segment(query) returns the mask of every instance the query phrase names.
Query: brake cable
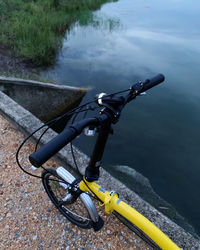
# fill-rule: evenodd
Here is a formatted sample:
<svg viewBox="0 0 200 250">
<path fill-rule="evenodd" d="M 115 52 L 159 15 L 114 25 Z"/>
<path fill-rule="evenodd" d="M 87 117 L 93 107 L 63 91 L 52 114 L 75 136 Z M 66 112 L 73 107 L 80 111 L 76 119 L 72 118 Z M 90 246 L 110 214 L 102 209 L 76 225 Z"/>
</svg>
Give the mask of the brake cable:
<svg viewBox="0 0 200 250">
<path fill-rule="evenodd" d="M 25 138 L 18 148 L 18 149 L 16 153 L 16 161 L 20 169 L 27 174 L 31 176 L 36 178 L 40 178 L 41 180 L 41 176 L 38 176 L 27 171 L 23 168 L 19 160 L 19 153 L 21 149 L 28 140 L 36 133 L 43 128 L 47 126 L 48 126 L 45 130 L 41 135 L 37 141 L 36 145 L 35 150 L 37 150 L 37 147 L 41 139 L 48 130 L 50 128 L 63 118 L 69 116 L 74 115 L 72 114 L 76 113 L 74 110 L 74 112 L 70 111 L 71 112 L 65 113 L 65 114 L 50 121 L 49 121 L 38 128 L 34 131 L 28 136 Z M 73 110 L 81 109 L 79 108 L 83 107 L 88 104 L 84 104 L 79 107 L 78 107 Z M 82 111 L 76 112 L 78 113 L 85 111 L 84 109 L 83 111 Z M 89 103 L 91 103 L 95 102 L 93 101 Z"/>
<path fill-rule="evenodd" d="M 19 153 L 24 144 L 37 132 L 43 128 L 47 126 L 48 126 L 43 133 L 42 133 L 37 141 L 35 148 L 35 152 L 41 139 L 48 130 L 48 129 L 59 121 L 64 118 L 72 115 L 76 113 L 78 114 L 79 113 L 84 111 L 85 110 L 81 111 L 80 110 L 81 109 L 87 105 L 88 105 L 95 102 L 102 98 L 96 98 L 92 101 L 90 101 L 78 107 L 77 107 L 70 111 L 54 119 L 49 121 L 41 126 L 30 134 L 30 135 L 25 138 L 18 148 L 17 152 L 16 153 L 16 161 L 20 169 L 27 174 L 33 177 L 40 178 L 41 180 L 41 176 L 38 176 L 29 172 L 24 169 L 20 163 L 19 158 Z M 129 91 L 130 91 L 130 88 L 125 90 L 116 92 L 111 94 L 106 95 L 107 97 L 122 93 Z M 76 112 L 76 110 L 78 110 L 80 111 Z M 43 166 L 42 168 L 46 170 Z"/>
</svg>

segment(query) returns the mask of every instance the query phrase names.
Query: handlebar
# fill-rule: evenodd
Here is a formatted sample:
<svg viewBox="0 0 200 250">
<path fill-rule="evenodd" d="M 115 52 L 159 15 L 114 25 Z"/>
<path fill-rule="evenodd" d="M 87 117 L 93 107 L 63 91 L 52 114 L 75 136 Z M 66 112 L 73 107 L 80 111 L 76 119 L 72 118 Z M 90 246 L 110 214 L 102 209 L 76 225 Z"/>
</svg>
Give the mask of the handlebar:
<svg viewBox="0 0 200 250">
<path fill-rule="evenodd" d="M 147 79 L 143 82 L 136 83 L 136 84 L 131 87 L 136 91 L 137 91 L 137 95 L 148 90 L 149 89 L 159 84 L 165 80 L 165 79 L 164 75 L 160 74 L 159 74 L 154 77 L 150 79 Z"/>
<path fill-rule="evenodd" d="M 142 92 L 146 91 L 151 88 L 159 84 L 165 80 L 165 79 L 164 75 L 160 74 L 158 74 L 158 75 L 150 79 L 148 79 L 144 82 L 144 86 Z"/>
<path fill-rule="evenodd" d="M 53 139 L 46 144 L 44 145 L 38 150 L 29 156 L 29 160 L 32 165 L 38 168 L 59 151 L 71 141 L 77 137 L 83 130 L 86 126 L 93 125 L 97 126 L 106 121 L 109 118 L 105 115 L 101 115 L 100 117 L 96 118 L 89 118 L 82 120 L 79 122 L 66 128 L 59 134 Z"/>
<path fill-rule="evenodd" d="M 104 112 L 98 117 L 92 118 L 88 118 L 80 121 L 64 129 L 62 132 L 49 142 L 40 148 L 40 149 L 29 156 L 29 160 L 31 164 L 38 168 L 44 163 L 75 138 L 82 132 L 84 128 L 90 125 L 98 126 L 106 122 L 111 120 L 111 116 L 109 112 Z M 152 78 L 144 81 L 145 82 L 140 82 L 135 84 L 131 87 L 129 92 L 126 97 L 120 98 L 114 98 L 108 103 L 111 105 L 110 109 L 112 113 L 115 109 L 112 108 L 112 105 L 118 106 L 119 114 L 125 105 L 125 104 L 133 99 L 138 95 L 143 92 L 155 86 L 164 81 L 164 75 L 160 74 Z M 105 101 L 107 98 L 101 98 Z M 106 105 L 101 105 L 106 107 Z M 122 102 L 123 99 L 123 104 Z"/>
</svg>

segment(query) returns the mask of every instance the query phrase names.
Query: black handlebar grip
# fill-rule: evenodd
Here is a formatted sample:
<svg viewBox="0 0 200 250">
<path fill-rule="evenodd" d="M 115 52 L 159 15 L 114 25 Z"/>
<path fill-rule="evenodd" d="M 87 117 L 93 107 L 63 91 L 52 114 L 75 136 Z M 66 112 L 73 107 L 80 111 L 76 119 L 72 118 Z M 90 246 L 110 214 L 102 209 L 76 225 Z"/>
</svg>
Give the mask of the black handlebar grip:
<svg viewBox="0 0 200 250">
<path fill-rule="evenodd" d="M 142 92 L 147 90 L 157 85 L 165 80 L 165 78 L 163 74 L 158 74 L 158 75 L 150 79 L 145 80 L 145 82 L 143 84 Z"/>
<path fill-rule="evenodd" d="M 77 132 L 73 127 L 68 127 L 68 128 L 64 130 L 58 135 L 53 139 L 46 144 L 41 147 L 40 149 L 29 156 L 29 160 L 31 164 L 38 168 L 49 159 L 66 145 L 77 136 L 78 133 Z"/>
</svg>

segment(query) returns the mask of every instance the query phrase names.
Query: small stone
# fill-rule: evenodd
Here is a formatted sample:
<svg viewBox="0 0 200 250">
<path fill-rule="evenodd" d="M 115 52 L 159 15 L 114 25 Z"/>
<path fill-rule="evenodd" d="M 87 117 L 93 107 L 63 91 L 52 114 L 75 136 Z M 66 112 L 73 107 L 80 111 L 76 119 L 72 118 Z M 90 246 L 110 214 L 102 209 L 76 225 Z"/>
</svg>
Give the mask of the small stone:
<svg viewBox="0 0 200 250">
<path fill-rule="evenodd" d="M 3 217 L 0 217 L 0 223 L 3 219 Z"/>
<path fill-rule="evenodd" d="M 108 233 L 106 234 L 110 234 L 110 230 L 105 231 Z"/>
<path fill-rule="evenodd" d="M 6 167 L 9 169 L 12 167 L 9 165 Z"/>
<path fill-rule="evenodd" d="M 70 231 L 71 229 L 70 228 L 66 226 L 65 229 L 66 231 Z"/>
<path fill-rule="evenodd" d="M 30 241 L 26 236 L 24 239 L 25 242 L 29 242 Z"/>
<path fill-rule="evenodd" d="M 6 217 L 8 218 L 12 217 L 12 214 L 11 213 L 7 213 Z"/>
<path fill-rule="evenodd" d="M 6 224 L 5 229 L 9 229 L 9 225 L 7 225 Z"/>
<path fill-rule="evenodd" d="M 37 235 L 34 235 L 33 238 L 33 240 L 36 240 L 37 239 Z"/>
<path fill-rule="evenodd" d="M 21 185 L 21 183 L 17 182 L 16 181 L 15 186 L 20 187 Z"/>
<path fill-rule="evenodd" d="M 15 236 L 15 238 L 18 239 L 19 237 L 19 235 L 16 231 Z"/>
<path fill-rule="evenodd" d="M 120 236 L 120 240 L 123 240 L 123 236 Z"/>
</svg>

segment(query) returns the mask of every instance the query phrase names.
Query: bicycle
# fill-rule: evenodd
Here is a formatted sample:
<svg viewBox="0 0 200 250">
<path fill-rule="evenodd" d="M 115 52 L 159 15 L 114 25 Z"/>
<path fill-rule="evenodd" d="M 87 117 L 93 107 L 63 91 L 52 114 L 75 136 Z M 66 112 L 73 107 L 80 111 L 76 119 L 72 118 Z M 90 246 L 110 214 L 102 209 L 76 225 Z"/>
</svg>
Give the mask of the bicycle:
<svg viewBox="0 0 200 250">
<path fill-rule="evenodd" d="M 79 107 L 67 114 L 47 123 L 47 128 L 41 136 L 39 140 L 48 129 L 50 127 L 64 117 L 75 115 L 71 124 L 66 126 L 62 132 L 49 142 L 29 156 L 29 160 L 33 166 L 37 168 L 41 167 L 49 159 L 65 146 L 83 132 L 84 128 L 87 135 L 93 135 L 96 130 L 98 134 L 91 158 L 84 175 L 80 178 L 76 178 L 68 171 L 63 166 L 56 169 L 44 169 L 41 176 L 43 185 L 46 192 L 50 199 L 58 210 L 70 221 L 79 227 L 87 229 L 92 228 L 96 231 L 100 230 L 103 226 L 104 222 L 98 214 L 95 206 L 90 196 L 92 195 L 105 206 L 105 210 L 108 214 L 113 212 L 117 217 L 121 221 L 144 240 L 151 246 L 156 249 L 181 249 L 159 229 L 145 217 L 120 199 L 118 194 L 114 191 L 109 191 L 105 190 L 95 182 L 99 179 L 101 161 L 109 134 L 112 132 L 111 125 L 115 124 L 119 121 L 120 115 L 125 105 L 149 89 L 164 81 L 164 76 L 160 74 L 153 78 L 135 84 L 128 89 L 108 95 L 104 93 L 99 94 L 95 100 L 98 107 L 100 107 L 100 113 L 95 117 L 89 118 L 85 118 L 77 122 L 74 122 L 77 116 L 88 103 Z M 72 145 L 71 144 L 72 155 L 78 171 Z M 27 139 L 27 137 L 18 150 L 17 155 L 17 159 L 19 166 L 18 154 L 21 147 Z M 92 108 L 87 108 L 84 111 L 86 112 Z"/>
</svg>

